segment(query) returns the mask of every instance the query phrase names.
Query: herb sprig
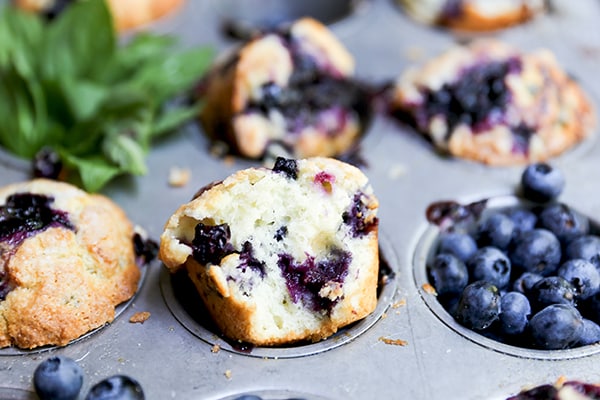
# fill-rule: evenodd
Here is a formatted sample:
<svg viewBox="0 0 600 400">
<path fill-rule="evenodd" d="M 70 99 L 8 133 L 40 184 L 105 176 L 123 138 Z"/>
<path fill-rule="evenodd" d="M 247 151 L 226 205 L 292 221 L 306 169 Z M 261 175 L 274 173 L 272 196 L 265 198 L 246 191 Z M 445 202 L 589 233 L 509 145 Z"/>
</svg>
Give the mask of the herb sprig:
<svg viewBox="0 0 600 400">
<path fill-rule="evenodd" d="M 146 33 L 137 34 L 124 44 L 120 44 L 115 32 L 111 15 L 104 0 L 89 0 L 74 3 L 54 21 L 48 23 L 39 16 L 6 5 L 0 12 L 0 146 L 20 157 L 31 159 L 43 148 L 50 148 L 57 152 L 69 178 L 91 192 L 98 191 L 119 174 L 143 175 L 147 172 L 145 158 L 154 139 L 172 131 L 197 115 L 201 103 L 181 104 L 169 101 L 191 88 L 207 69 L 213 58 L 213 50 L 207 46 L 175 51 L 176 37 Z"/>
</svg>

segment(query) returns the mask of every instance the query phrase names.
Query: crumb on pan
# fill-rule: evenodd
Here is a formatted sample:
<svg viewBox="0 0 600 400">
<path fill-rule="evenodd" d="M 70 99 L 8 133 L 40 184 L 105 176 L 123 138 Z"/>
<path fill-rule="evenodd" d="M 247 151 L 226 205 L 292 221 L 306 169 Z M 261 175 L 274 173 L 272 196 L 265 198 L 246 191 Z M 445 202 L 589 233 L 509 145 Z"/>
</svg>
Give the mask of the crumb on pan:
<svg viewBox="0 0 600 400">
<path fill-rule="evenodd" d="M 173 187 L 182 187 L 186 185 L 189 181 L 191 177 L 191 172 L 189 168 L 183 168 L 174 166 L 170 168 L 168 180 L 169 185 Z"/>
<path fill-rule="evenodd" d="M 221 349 L 220 345 L 216 344 L 214 344 L 211 349 L 211 352 L 214 353 L 218 353 Z"/>
<path fill-rule="evenodd" d="M 437 295 L 437 293 L 435 289 L 432 285 L 428 283 L 424 283 L 422 286 L 422 288 L 426 293 L 434 295 Z"/>
<path fill-rule="evenodd" d="M 142 312 L 137 312 L 135 313 L 130 317 L 129 322 L 134 323 L 143 323 L 147 320 L 148 320 L 150 316 L 150 312 L 144 311 Z"/>
<path fill-rule="evenodd" d="M 379 340 L 386 344 L 391 345 L 401 346 L 405 346 L 408 345 L 408 342 L 404 340 L 400 339 L 393 339 L 384 337 L 380 337 Z"/>
<path fill-rule="evenodd" d="M 224 374 L 227 379 L 231 379 L 232 375 L 232 371 L 228 369 L 228 370 L 225 371 Z"/>
</svg>

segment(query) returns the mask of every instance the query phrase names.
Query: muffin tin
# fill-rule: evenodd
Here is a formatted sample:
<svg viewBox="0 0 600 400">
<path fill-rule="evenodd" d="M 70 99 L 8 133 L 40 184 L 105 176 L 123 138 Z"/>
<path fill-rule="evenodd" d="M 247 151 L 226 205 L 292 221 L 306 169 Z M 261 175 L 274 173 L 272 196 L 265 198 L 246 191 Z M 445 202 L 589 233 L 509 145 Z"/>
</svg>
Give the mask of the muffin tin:
<svg viewBox="0 0 600 400">
<path fill-rule="evenodd" d="M 298 398 L 309 400 L 380 399 L 504 399 L 525 387 L 554 382 L 562 376 L 571 380 L 600 381 L 600 355 L 597 346 L 551 352 L 512 348 L 480 337 L 459 326 L 422 287 L 426 280 L 425 265 L 438 231 L 426 221 L 425 211 L 429 204 L 445 199 L 464 203 L 488 197 L 510 202 L 523 167 L 494 168 L 471 162 L 441 156 L 415 132 L 384 115 L 377 114 L 361 144 L 364 171 L 369 178 L 380 201 L 381 255 L 390 269 L 387 282 L 380 290 L 378 308 L 372 316 L 343 330 L 323 342 L 276 348 L 241 348 L 222 339 L 205 318 L 194 314 L 180 296 L 187 289 L 158 262 L 148 265 L 142 285 L 133 300 L 123 306 L 114 322 L 65 347 L 28 351 L 0 348 L 0 399 L 33 399 L 31 381 L 34 369 L 45 357 L 58 353 L 77 360 L 85 371 L 83 394 L 98 380 L 117 373 L 130 375 L 141 383 L 148 399 L 182 399 L 231 400 L 242 394 L 257 394 L 268 400 Z M 149 174 L 139 178 L 124 177 L 111 184 L 104 192 L 125 209 L 131 220 L 142 227 L 157 240 L 168 217 L 203 185 L 259 163 L 241 159 L 227 160 L 211 156 L 209 143 L 194 122 L 155 145 L 148 158 Z M 381 86 L 396 78 L 409 65 L 423 61 L 453 44 L 474 37 L 421 25 L 405 16 L 393 0 L 352 2 L 351 12 L 331 23 L 330 27 L 355 57 L 359 79 Z M 596 77 L 600 62 L 600 4 L 597 0 L 556 1 L 552 12 L 524 25 L 489 34 L 529 51 L 544 46 L 553 51 L 564 68 L 577 78 L 596 105 L 600 96 L 600 82 Z M 189 0 L 181 11 L 150 26 L 153 31 L 179 35 L 182 46 L 209 45 L 222 52 L 238 43 L 223 32 L 223 9 L 217 0 Z M 599 142 L 593 137 L 551 162 L 565 172 L 567 184 L 561 200 L 594 219 L 600 215 L 598 158 L 600 154 Z M 0 185 L 29 178 L 28 164 L 0 152 Z M 174 166 L 190 168 L 193 179 L 181 189 L 168 186 L 168 170 Z M 130 323 L 129 318 L 140 310 L 152 313 L 144 323 Z M 344 2 L 315 2 L 315 7 L 348 7 Z"/>
</svg>

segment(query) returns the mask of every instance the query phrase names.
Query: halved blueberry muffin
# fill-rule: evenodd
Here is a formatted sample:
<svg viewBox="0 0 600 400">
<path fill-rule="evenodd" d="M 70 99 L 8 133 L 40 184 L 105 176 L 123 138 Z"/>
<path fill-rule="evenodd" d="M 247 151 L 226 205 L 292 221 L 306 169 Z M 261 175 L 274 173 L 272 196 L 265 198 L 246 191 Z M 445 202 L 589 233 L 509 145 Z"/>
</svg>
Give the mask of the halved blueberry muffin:
<svg viewBox="0 0 600 400">
<path fill-rule="evenodd" d="M 135 251 L 144 249 L 144 244 L 122 210 L 108 198 L 100 195 L 90 195 L 68 184 L 41 179 L 13 184 L 0 189 L 0 347 L 15 346 L 22 348 L 31 348 L 47 345 L 64 345 L 86 333 L 113 320 L 116 306 L 134 296 L 141 273 L 136 260 L 144 254 Z"/>
<path fill-rule="evenodd" d="M 242 45 L 218 63 L 207 77 L 200 93 L 206 102 L 201 114 L 202 125 L 207 134 L 213 139 L 228 143 L 233 153 L 256 159 L 275 154 L 299 158 L 318 156 L 337 156 L 352 149 L 365 128 L 370 112 L 370 102 L 366 90 L 353 79 L 354 63 L 353 58 L 336 37 L 323 25 L 314 19 L 304 18 L 281 30 L 267 33 Z"/>
<path fill-rule="evenodd" d="M 181 206 L 170 218 L 161 237 L 160 257 L 171 272 L 185 268 L 219 329 L 229 338 L 261 346 L 277 345 L 306 340 L 317 341 L 332 335 L 341 327 L 363 318 L 375 310 L 379 263 L 378 252 L 378 220 L 376 216 L 378 204 L 366 177 L 359 169 L 335 159 L 318 157 L 300 160 L 278 158 L 273 169 L 251 168 L 237 172 L 223 181 L 206 187 L 190 202 Z"/>
<path fill-rule="evenodd" d="M 422 23 L 447 27 L 451 29 L 466 31 L 489 31 L 508 27 L 525 22 L 542 13 L 546 10 L 546 0 L 421 0 L 397 0 L 402 6 L 407 15 Z"/>
<path fill-rule="evenodd" d="M 465 46 L 456 46 L 418 68 L 411 68 L 401 75 L 394 85 L 390 108 L 391 113 L 413 126 L 433 143 L 439 149 L 452 155 L 494 165 L 508 165 L 529 163 L 546 160 L 564 152 L 593 133 L 595 114 L 591 103 L 579 85 L 561 69 L 552 53 L 546 50 L 524 53 L 509 45 L 494 39 L 482 39 Z"/>
</svg>

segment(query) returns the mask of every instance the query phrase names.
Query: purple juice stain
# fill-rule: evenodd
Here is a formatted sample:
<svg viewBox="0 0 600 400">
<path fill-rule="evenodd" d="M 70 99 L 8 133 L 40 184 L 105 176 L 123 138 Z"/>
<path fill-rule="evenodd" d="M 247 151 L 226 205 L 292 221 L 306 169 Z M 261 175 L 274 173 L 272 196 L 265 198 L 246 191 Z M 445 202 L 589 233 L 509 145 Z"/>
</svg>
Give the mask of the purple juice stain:
<svg viewBox="0 0 600 400">
<path fill-rule="evenodd" d="M 144 239 L 139 233 L 135 233 L 133 237 L 133 242 L 134 250 L 137 260 L 138 265 L 141 266 L 149 264 L 153 260 L 155 259 L 158 253 L 159 246 L 154 240 L 150 239 Z"/>
<path fill-rule="evenodd" d="M 441 201 L 430 204 L 426 210 L 426 217 L 429 222 L 438 226 L 442 231 L 451 229 L 457 225 L 467 223 L 471 221 L 477 220 L 486 207 L 487 199 L 463 205 L 455 201 Z"/>
<path fill-rule="evenodd" d="M 349 210 L 345 211 L 342 216 L 343 222 L 351 227 L 352 234 L 355 238 L 364 236 L 375 230 L 378 225 L 378 220 L 375 216 L 367 220 L 367 218 L 370 214 L 366 204 L 361 199 L 366 196 L 364 193 L 359 191 L 354 196 L 353 201 Z"/>
<path fill-rule="evenodd" d="M 350 253 L 336 248 L 331 251 L 328 258 L 321 261 L 315 262 L 315 258 L 310 256 L 304 261 L 299 263 L 289 254 L 279 254 L 278 265 L 282 272 L 289 293 L 294 303 L 300 302 L 312 310 L 318 312 L 323 311 L 330 312 L 339 299 L 332 300 L 328 298 L 321 297 L 319 293 L 324 286 L 331 282 L 343 284 L 348 273 L 348 269 L 351 262 L 352 258 Z"/>
<path fill-rule="evenodd" d="M 247 267 L 259 274 L 261 278 L 264 278 L 266 274 L 266 266 L 265 262 L 257 259 L 253 256 L 253 246 L 249 241 L 245 241 L 242 247 L 242 250 L 239 255 L 240 263 L 238 268 L 245 272 Z"/>
</svg>

